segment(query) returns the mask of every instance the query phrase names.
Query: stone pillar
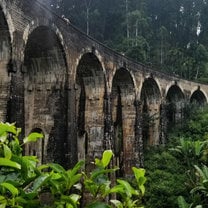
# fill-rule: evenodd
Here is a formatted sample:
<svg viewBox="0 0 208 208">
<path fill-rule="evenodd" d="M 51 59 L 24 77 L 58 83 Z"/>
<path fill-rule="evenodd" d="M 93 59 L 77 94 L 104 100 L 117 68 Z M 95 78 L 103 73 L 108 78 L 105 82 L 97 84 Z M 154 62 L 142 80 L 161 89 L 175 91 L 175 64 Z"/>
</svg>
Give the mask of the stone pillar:
<svg viewBox="0 0 208 208">
<path fill-rule="evenodd" d="M 123 97 L 121 98 L 125 101 L 122 104 L 122 118 L 123 146 L 123 152 L 121 152 L 121 156 L 119 156 L 123 159 L 120 161 L 121 165 L 122 163 L 124 176 L 127 176 L 132 175 L 132 166 L 135 166 L 135 126 L 136 116 L 136 112 L 135 108 L 134 103 L 135 98 L 131 95 L 130 96 L 126 95 Z"/>
<path fill-rule="evenodd" d="M 76 113 L 76 88 L 68 85 L 66 85 L 67 95 L 67 135 L 66 154 L 66 160 L 68 161 L 66 165 L 70 167 L 74 166 L 78 160 L 77 145 L 77 132 Z"/>
<path fill-rule="evenodd" d="M 160 126 L 160 118 L 159 120 L 160 112 L 160 102 L 158 101 L 157 101 L 150 103 L 148 106 L 149 125 L 149 142 L 148 140 L 149 145 L 159 145 L 159 141 L 160 133 L 159 134 Z"/>
<path fill-rule="evenodd" d="M 111 99 L 110 94 L 109 96 L 106 92 L 105 94 L 104 99 L 104 114 L 105 112 L 104 119 L 104 142 L 103 146 L 105 150 L 110 149 L 114 148 L 113 147 L 112 141 L 113 137 L 113 129 L 112 120 L 111 103 Z"/>
<path fill-rule="evenodd" d="M 13 72 L 11 78 L 11 83 L 10 94 L 11 94 L 9 102 L 8 111 L 8 121 L 11 122 L 16 122 L 16 126 L 22 128 L 22 132 L 23 134 L 25 125 L 24 116 L 24 84 L 23 75 L 21 72 L 22 65 L 20 61 L 13 60 L 12 63 Z"/>
<path fill-rule="evenodd" d="M 167 106 L 164 100 L 162 100 L 160 108 L 160 141 L 159 139 L 160 144 L 164 145 L 166 143 L 167 139 L 167 109 L 166 111 Z"/>
<path fill-rule="evenodd" d="M 21 54 L 20 50 L 23 48 L 22 33 L 18 31 L 14 31 L 13 35 L 12 56 L 9 62 L 8 67 L 8 72 L 11 73 L 11 79 L 10 96 L 8 108 L 8 121 L 11 122 L 16 122 L 16 126 L 22 128 L 22 136 L 24 135 L 25 129 L 24 107 L 24 90 L 23 69 L 23 64 L 21 60 Z"/>
<path fill-rule="evenodd" d="M 143 145 L 142 130 L 142 103 L 140 101 L 136 100 L 135 99 L 134 106 L 135 104 L 136 113 L 135 130 L 135 165 L 138 167 L 143 167 L 144 165 Z"/>
<path fill-rule="evenodd" d="M 8 63 L 5 61 L 1 61 L 0 59 L 0 121 L 2 122 L 9 121 L 10 113 L 8 110 L 8 108 L 10 104 L 10 96 L 11 80 L 11 76 L 8 72 Z"/>
</svg>

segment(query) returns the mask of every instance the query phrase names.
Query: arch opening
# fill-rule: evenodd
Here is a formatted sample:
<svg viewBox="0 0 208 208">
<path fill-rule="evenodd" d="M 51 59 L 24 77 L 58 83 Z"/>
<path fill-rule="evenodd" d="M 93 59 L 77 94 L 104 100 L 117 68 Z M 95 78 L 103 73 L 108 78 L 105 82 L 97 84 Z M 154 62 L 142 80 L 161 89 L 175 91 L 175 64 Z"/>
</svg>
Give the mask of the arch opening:
<svg viewBox="0 0 208 208">
<path fill-rule="evenodd" d="M 11 40 L 8 25 L 2 9 L 0 6 L 0 62 L 2 65 L 2 62 L 7 64 L 11 57 Z"/>
<path fill-rule="evenodd" d="M 178 124 L 180 125 L 183 119 L 183 111 L 185 102 L 184 98 L 185 99 L 184 95 L 181 89 L 176 85 L 172 85 L 169 89 L 167 93 L 166 99 L 166 103 L 167 107 L 166 106 L 167 122 L 167 127 L 169 131 L 174 125 Z"/>
<path fill-rule="evenodd" d="M 118 176 L 123 176 L 126 174 L 130 174 L 131 167 L 134 163 L 133 159 L 134 157 L 134 153 L 136 149 L 135 144 L 135 131 L 136 110 L 134 105 L 135 99 L 135 89 L 133 81 L 131 76 L 129 72 L 123 68 L 119 68 L 116 72 L 113 79 L 111 96 L 112 108 L 112 118 L 114 130 L 113 142 L 113 150 L 115 154 L 115 158 L 116 164 L 121 169 L 117 172 Z"/>
<path fill-rule="evenodd" d="M 1 82 L 0 89 L 0 98 L 1 102 L 0 115 L 0 120 L 3 121 L 9 120 L 9 112 L 7 111 L 7 107 L 9 107 L 9 95 L 10 85 L 11 79 L 8 72 L 9 71 L 11 55 L 12 51 L 11 43 L 11 39 L 9 31 L 9 29 L 6 18 L 1 7 L 0 8 L 0 70 L 0 84 Z"/>
<path fill-rule="evenodd" d="M 203 92 L 199 89 L 197 90 L 192 94 L 190 99 L 190 103 L 193 104 L 200 106 L 204 106 L 207 102 L 206 98 Z"/>
<path fill-rule="evenodd" d="M 41 128 L 45 128 L 46 134 L 45 139 L 44 162 L 57 162 L 66 167 L 67 165 L 67 160 L 66 156 L 67 152 L 66 148 L 67 144 L 67 95 L 66 89 L 67 81 L 67 65 L 64 51 L 59 39 L 53 30 L 46 26 L 39 26 L 30 33 L 25 49 L 24 71 L 25 115 L 25 128 L 28 129 L 32 126 L 41 123 Z"/>
<path fill-rule="evenodd" d="M 56 79 L 58 75 L 59 77 L 60 75 L 60 71 L 67 73 L 66 72 L 66 59 L 64 51 L 59 39 L 53 30 L 52 30 L 46 26 L 39 26 L 29 35 L 27 43 L 25 50 L 25 59 L 24 63 L 26 67 L 26 71 L 31 80 L 29 80 L 33 82 L 37 81 L 38 76 L 42 76 L 42 75 L 46 76 L 50 74 L 54 76 L 50 78 Z M 59 79 L 63 79 L 66 77 L 62 77 Z M 59 80 L 54 80 L 57 81 Z"/>
<path fill-rule="evenodd" d="M 148 145 L 159 144 L 160 136 L 160 114 L 161 94 L 159 88 L 156 82 L 153 78 L 148 78 L 144 80 L 143 85 L 141 91 L 142 112 L 143 121 L 142 128 L 142 134 L 144 147 L 147 147 Z"/>
<path fill-rule="evenodd" d="M 45 150 L 44 152 L 45 148 L 44 142 L 45 136 L 45 134 L 42 129 L 38 128 L 34 128 L 30 133 L 39 133 L 43 135 L 43 138 L 41 139 L 39 139 L 35 142 L 29 143 L 27 148 L 26 148 L 28 152 L 25 153 L 28 155 L 38 156 L 36 157 L 39 159 L 39 163 L 42 164 L 46 161 L 44 161 Z"/>
<path fill-rule="evenodd" d="M 104 127 L 104 101 L 105 87 L 104 74 L 103 69 L 100 62 L 96 56 L 92 53 L 85 53 L 81 58 L 78 65 L 76 75 L 76 80 L 75 80 L 77 88 L 76 93 L 77 125 L 78 132 L 77 133 L 77 137 L 78 159 L 86 159 L 86 161 L 91 161 L 89 160 L 96 156 L 101 156 L 103 149 Z"/>
</svg>

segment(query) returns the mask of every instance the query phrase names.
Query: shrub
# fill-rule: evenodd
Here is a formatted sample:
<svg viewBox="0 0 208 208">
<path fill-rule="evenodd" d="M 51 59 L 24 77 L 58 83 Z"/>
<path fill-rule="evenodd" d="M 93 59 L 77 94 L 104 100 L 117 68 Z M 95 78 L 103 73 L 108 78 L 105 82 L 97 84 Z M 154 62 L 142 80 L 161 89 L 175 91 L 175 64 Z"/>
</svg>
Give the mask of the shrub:
<svg viewBox="0 0 208 208">
<path fill-rule="evenodd" d="M 144 169 L 132 168 L 135 177 L 136 185 L 135 189 L 127 180 L 117 179 L 114 186 L 110 179 L 110 174 L 115 172 L 118 168 L 108 168 L 114 153 L 110 150 L 105 150 L 101 159 L 96 158 L 94 162 L 96 168 L 89 173 L 82 172 L 81 169 L 84 164 L 84 161 L 79 161 L 72 169 L 66 170 L 60 165 L 55 163 L 44 164 L 39 166 L 37 157 L 33 156 L 24 156 L 22 153 L 22 146 L 29 142 L 34 142 L 44 136 L 38 133 L 32 133 L 23 140 L 23 144 L 20 144 L 18 139 L 21 129 L 16 128 L 14 124 L 4 123 L 0 123 L 0 208 L 12 207 L 21 208 L 45 207 L 56 208 L 74 208 L 81 207 L 82 197 L 85 193 L 91 200 L 84 206 L 91 208 L 105 208 L 113 206 L 120 208 L 126 208 L 141 207 L 141 200 L 145 191 L 144 183 L 146 182 L 145 171 Z M 111 194 L 113 194 L 118 197 L 110 200 Z"/>
<path fill-rule="evenodd" d="M 166 148 L 160 147 L 152 147 L 149 151 L 145 153 L 145 168 L 147 171 L 147 176 L 148 180 L 146 186 L 146 190 L 147 190 L 145 195 L 144 200 L 145 207 L 150 208 L 155 208 L 155 207 L 159 208 L 166 207 L 173 208 L 177 207 L 177 197 L 182 194 L 188 193 L 186 186 L 184 185 L 186 181 L 186 175 L 183 167 L 180 161 L 169 152 Z"/>
</svg>

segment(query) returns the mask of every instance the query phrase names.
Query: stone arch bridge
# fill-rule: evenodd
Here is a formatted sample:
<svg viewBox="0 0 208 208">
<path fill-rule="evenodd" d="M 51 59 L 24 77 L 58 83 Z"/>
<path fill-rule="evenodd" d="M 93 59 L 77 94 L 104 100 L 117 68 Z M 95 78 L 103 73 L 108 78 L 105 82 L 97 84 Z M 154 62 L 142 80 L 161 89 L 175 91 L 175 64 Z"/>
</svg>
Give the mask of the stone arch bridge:
<svg viewBox="0 0 208 208">
<path fill-rule="evenodd" d="M 208 94 L 208 85 L 192 82 L 159 72 L 144 65 L 136 63 L 124 56 L 115 52 L 78 30 L 71 24 L 49 10 L 44 4 L 34 0 L 0 0 L 0 121 L 15 122 L 22 127 L 24 135 L 34 131 L 43 132 L 45 139 L 25 148 L 26 153 L 38 155 L 41 162 L 56 161 L 69 167 L 79 159 L 91 160 L 95 157 L 100 156 L 104 149 L 113 149 L 115 156 L 115 164 L 120 166 L 122 174 L 130 174 L 131 166 L 142 166 L 143 149 L 148 145 L 157 145 L 165 143 L 168 126 L 182 122 L 187 104 L 194 103 L 201 105 L 207 104 Z"/>
</svg>

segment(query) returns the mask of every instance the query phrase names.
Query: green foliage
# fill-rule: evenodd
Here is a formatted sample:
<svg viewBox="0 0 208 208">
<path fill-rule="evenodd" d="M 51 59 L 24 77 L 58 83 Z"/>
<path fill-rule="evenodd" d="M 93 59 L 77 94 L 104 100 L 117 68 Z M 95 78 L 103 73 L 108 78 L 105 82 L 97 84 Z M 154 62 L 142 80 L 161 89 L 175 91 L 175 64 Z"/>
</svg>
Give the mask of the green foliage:
<svg viewBox="0 0 208 208">
<path fill-rule="evenodd" d="M 90 35 L 109 46 L 122 53 L 138 61 L 156 66 L 160 70 L 171 73 L 187 79 L 200 80 L 207 82 L 206 78 L 208 74 L 208 51 L 207 53 L 208 45 L 208 25 L 207 21 L 208 9 L 208 5 L 206 0 L 195 0 L 191 1 L 185 0 L 131 0 L 126 1 L 122 0 L 107 0 L 103 1 L 87 0 L 50 0 L 51 4 L 56 11 L 61 15 L 65 15 L 75 25 L 85 32 L 88 31 Z"/>
<path fill-rule="evenodd" d="M 195 165 L 194 166 L 195 170 L 196 178 L 197 179 L 194 185 L 194 186 L 190 192 L 192 195 L 197 197 L 197 200 L 194 200 L 193 201 L 194 204 L 198 204 L 197 207 L 206 207 L 208 203 L 208 167 L 205 165 L 204 165 L 200 168 L 199 166 Z M 195 199 L 196 197 L 194 198 Z"/>
<path fill-rule="evenodd" d="M 24 137 L 23 143 L 24 141 L 24 144 L 31 142 L 35 142 L 39 139 L 42 139 L 43 138 L 43 134 L 34 132 L 33 131 L 30 135 L 25 138 Z"/>
<path fill-rule="evenodd" d="M 181 137 L 187 138 L 191 138 L 192 141 L 200 140 L 201 141 L 207 140 L 208 130 L 208 109 L 206 106 L 200 109 L 199 107 L 197 111 L 195 105 L 190 105 L 190 107 L 187 106 L 184 110 L 187 118 L 186 122 L 184 122 L 184 124 L 178 133 Z"/>
<path fill-rule="evenodd" d="M 96 158 L 95 161 L 96 168 L 88 175 L 85 172 L 84 177 L 84 185 L 86 190 L 90 192 L 93 197 L 93 199 L 98 200 L 104 201 L 106 197 L 110 192 L 110 188 L 111 182 L 108 177 L 109 172 L 110 173 L 112 173 L 117 169 L 108 169 L 107 166 L 108 166 L 113 155 L 112 151 L 110 150 L 104 151 L 102 159 L 100 160 Z M 97 201 L 93 201 L 92 204 L 97 203 L 95 204 L 99 203 Z M 90 206 L 92 206 L 91 203 Z"/>
<path fill-rule="evenodd" d="M 194 141 L 189 138 L 180 138 L 180 142 L 179 145 L 173 148 L 170 148 L 170 150 L 175 152 L 179 154 L 179 158 L 183 158 L 183 162 L 190 170 L 193 166 L 193 164 L 198 164 L 207 160 L 207 156 L 208 142 L 206 141 L 200 141 L 198 140 Z"/>
<path fill-rule="evenodd" d="M 195 114 L 187 124 L 184 130 L 184 136 L 188 135 L 189 137 L 180 138 L 179 144 L 175 147 L 170 150 L 175 152 L 175 156 L 183 161 L 183 165 L 186 172 L 187 178 L 186 185 L 190 193 L 190 197 L 185 199 L 186 198 L 179 196 L 178 201 L 179 207 L 206 207 L 208 203 L 208 191 L 207 187 L 208 175 L 208 170 L 207 166 L 208 162 L 207 157 L 208 153 L 207 122 L 207 114 L 208 110 L 206 108 L 201 110 L 196 114 Z M 193 202 L 189 204 L 185 201 Z"/>
<path fill-rule="evenodd" d="M 177 197 L 182 194 L 187 193 L 186 198 L 188 194 L 187 187 L 183 185 L 185 184 L 187 178 L 184 172 L 184 167 L 182 164 L 180 159 L 178 159 L 163 147 L 151 147 L 145 154 L 145 168 L 147 171 L 147 176 L 148 180 L 146 186 L 146 193 L 144 198 L 145 202 L 144 206 L 148 208 L 159 207 L 168 207 L 173 208 L 177 207 Z"/>
<path fill-rule="evenodd" d="M 189 204 L 185 201 L 184 197 L 180 196 L 178 198 L 178 202 L 179 208 L 192 208 L 193 206 L 193 204 Z M 198 206 L 198 208 L 199 208 L 199 207 Z"/>
<path fill-rule="evenodd" d="M 109 201 L 116 207 L 128 208 L 139 207 L 141 203 L 142 196 L 144 195 L 145 191 L 144 183 L 146 182 L 145 171 L 144 169 L 139 169 L 134 167 L 132 168 L 136 181 L 136 188 L 133 188 L 131 184 L 125 180 L 117 179 L 117 183 L 113 187 L 108 175 L 110 173 L 114 173 L 118 168 L 111 169 L 107 168 L 110 163 L 113 154 L 111 150 L 107 150 L 103 152 L 103 156 L 101 160 L 96 158 L 95 161 L 96 168 L 89 174 L 91 175 L 84 174 L 84 184 L 85 188 L 93 197 L 92 201 L 87 207 L 95 208 L 100 207 L 109 207 L 109 205 L 104 203 L 108 197 L 112 194 L 116 194 L 119 199 L 113 199 Z"/>
<path fill-rule="evenodd" d="M 18 138 L 21 130 L 15 127 L 15 124 L 4 123 L 0 123 L 0 207 L 3 208 L 9 207 L 26 208 L 40 207 L 61 208 L 75 208 L 79 207 L 82 201 L 82 197 L 85 193 L 92 200 L 85 206 L 89 208 L 107 208 L 112 206 L 126 208 L 141 207 L 141 200 L 145 192 L 144 182 L 146 182 L 145 171 L 142 169 L 133 168 L 136 184 L 136 189 L 128 182 L 117 178 L 117 183 L 112 183 L 110 173 L 115 175 L 115 171 L 119 168 L 108 168 L 113 156 L 113 152 L 109 150 L 104 151 L 101 159 L 95 158 L 95 169 L 88 173 L 81 171 L 85 161 L 79 161 L 72 169 L 66 170 L 59 164 L 53 163 L 45 164 L 38 166 L 39 160 L 34 156 L 26 156 L 22 155 L 22 145 L 30 142 L 34 142 L 44 137 L 43 135 L 38 133 L 32 133 L 23 140 L 23 144 L 20 144 Z M 114 194 L 119 198 L 109 201 L 111 194 Z"/>
<path fill-rule="evenodd" d="M 112 204 L 114 204 L 115 207 L 120 208 L 126 207 L 129 208 L 136 208 L 141 207 L 141 201 L 143 194 L 144 196 L 145 190 L 144 183 L 146 182 L 145 171 L 144 169 L 140 169 L 133 167 L 132 170 L 133 170 L 136 181 L 136 183 L 137 189 L 133 188 L 127 181 L 119 179 L 117 179 L 117 185 L 113 187 L 110 191 L 110 193 L 115 193 L 120 196 L 121 200 L 111 200 Z"/>
</svg>

